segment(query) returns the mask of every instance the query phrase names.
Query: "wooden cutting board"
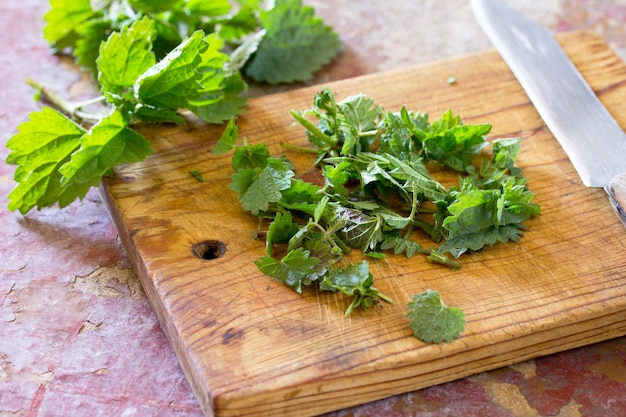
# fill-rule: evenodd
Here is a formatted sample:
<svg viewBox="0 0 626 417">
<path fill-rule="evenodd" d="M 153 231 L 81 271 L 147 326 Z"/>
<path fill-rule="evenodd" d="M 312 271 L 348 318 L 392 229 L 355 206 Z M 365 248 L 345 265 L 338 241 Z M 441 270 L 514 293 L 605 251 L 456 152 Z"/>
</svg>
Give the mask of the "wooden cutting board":
<svg viewBox="0 0 626 417">
<path fill-rule="evenodd" d="M 460 378 L 479 372 L 626 334 L 626 230 L 617 220 L 603 190 L 585 188 L 567 158 L 500 57 L 491 51 L 392 72 L 375 74 L 328 84 L 338 99 L 365 92 L 388 110 L 399 110 L 403 104 L 437 118 L 449 108 L 469 123 L 493 123 L 489 138 L 522 136 L 522 151 L 518 160 L 544 214 L 528 222 L 528 231 L 518 244 L 497 245 L 461 258 L 462 268 L 456 271 L 430 263 L 423 257 L 390 256 L 384 260 L 369 260 L 378 288 L 396 301 L 344 317 L 347 297 L 307 290 L 300 295 L 259 272 L 253 262 L 265 253 L 264 241 L 254 239 L 258 221 L 242 210 L 235 193 L 230 190 L 230 154 L 218 158 L 210 154 L 224 126 L 207 126 L 190 117 L 186 126 L 145 126 L 140 131 L 152 140 L 155 154 L 143 162 L 120 168 L 102 187 L 110 212 L 154 309 L 207 416 L 303 416 L 314 415 Z M 280 142 L 308 145 L 301 127 L 291 126 L 290 109 L 308 109 L 319 86 L 252 99 L 239 123 L 240 134 L 252 143 L 267 142 L 273 155 L 287 155 L 299 168 L 296 174 L 305 176 L 313 171 L 312 156 L 283 149 Z M 626 126 L 626 66 L 601 39 L 590 33 L 570 33 L 559 38 L 571 58 L 621 126 Z M 460 339 L 440 345 L 424 344 L 412 336 L 406 315 L 411 296 L 430 288 L 438 291 L 448 305 L 460 307 L 467 316 L 466 330 Z M 191 248 L 207 240 L 208 260 L 196 256 Z M 189 171 L 200 172 L 205 181 L 197 181 Z M 447 83 L 448 76 L 456 77 L 456 83 Z"/>
</svg>

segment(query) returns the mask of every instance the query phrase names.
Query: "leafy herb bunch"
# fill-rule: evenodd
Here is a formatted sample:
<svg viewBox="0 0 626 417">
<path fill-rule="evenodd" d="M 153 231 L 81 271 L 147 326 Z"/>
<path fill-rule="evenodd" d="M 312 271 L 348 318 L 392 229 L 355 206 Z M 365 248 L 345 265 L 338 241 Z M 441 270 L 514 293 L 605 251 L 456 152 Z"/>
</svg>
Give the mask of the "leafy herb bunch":
<svg viewBox="0 0 626 417">
<path fill-rule="evenodd" d="M 115 165 L 143 161 L 152 151 L 149 141 L 132 128 L 136 123 L 185 123 L 180 111 L 186 109 L 207 123 L 221 123 L 243 112 L 246 101 L 247 77 L 257 82 L 279 83 L 305 80 L 337 54 L 341 44 L 335 32 L 315 16 L 312 8 L 301 4 L 301 0 L 276 0 L 270 9 L 264 8 L 262 0 L 126 0 L 50 0 L 51 8 L 45 17 L 44 36 L 55 50 L 71 52 L 80 66 L 91 72 L 103 96 L 83 103 L 68 103 L 31 81 L 61 112 L 48 107 L 30 115 L 30 120 L 19 126 L 19 132 L 8 141 L 7 163 L 17 165 L 14 177 L 18 184 L 10 194 L 8 208 L 23 213 L 58 203 L 60 208 L 85 195 L 90 188 L 98 185 Z M 97 103 L 104 104 L 105 109 L 97 114 L 90 113 L 86 108 Z"/>
<path fill-rule="evenodd" d="M 399 112 L 386 111 L 367 96 L 359 94 L 337 102 L 331 90 L 325 89 L 314 97 L 314 106 L 311 110 L 290 112 L 294 119 L 303 126 L 313 148 L 296 148 L 317 155 L 316 162 L 323 175 L 323 184 L 312 184 L 296 177 L 294 167 L 286 157 L 273 157 L 264 143 L 237 145 L 237 127 L 232 120 L 214 150 L 218 154 L 234 149 L 231 189 L 237 192 L 242 208 L 270 224 L 265 233 L 267 255 L 255 262 L 259 269 L 300 293 L 304 286 L 316 283 L 322 291 L 340 291 L 352 297 L 346 316 L 359 306 L 370 307 L 380 299 L 392 302 L 374 286 L 367 261 L 341 268 L 337 265 L 353 247 L 374 258 L 385 258 L 385 251 L 412 256 L 417 253 L 426 255 L 430 261 L 455 268 L 460 267 L 454 258 L 499 242 L 518 241 L 525 229 L 524 221 L 541 213 L 515 161 L 520 149 L 520 138 L 494 139 L 490 158 L 484 152 L 489 143 L 484 139 L 493 126 L 486 124 L 466 125 L 449 110 L 431 124 L 427 114 L 410 111 L 404 105 Z M 464 319 L 460 311 L 445 307 L 436 292 L 428 291 L 410 302 L 410 316 L 416 336 L 428 341 L 452 340 L 463 329 Z M 433 166 L 455 171 L 460 178 L 458 185 L 446 189 L 429 171 Z M 414 237 L 417 230 L 430 237 L 435 247 L 424 248 Z M 438 319 L 424 321 L 426 311 Z"/>
</svg>

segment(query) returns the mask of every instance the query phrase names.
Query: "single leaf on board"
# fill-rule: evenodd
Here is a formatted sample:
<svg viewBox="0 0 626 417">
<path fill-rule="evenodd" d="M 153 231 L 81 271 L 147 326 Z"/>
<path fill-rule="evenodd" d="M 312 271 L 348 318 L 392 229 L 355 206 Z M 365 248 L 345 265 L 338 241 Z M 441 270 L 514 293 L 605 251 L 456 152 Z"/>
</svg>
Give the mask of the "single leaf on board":
<svg viewBox="0 0 626 417">
<path fill-rule="evenodd" d="M 408 317 L 410 321 L 410 326 L 413 331 L 415 336 L 426 343 L 440 343 L 444 341 L 449 342 L 460 336 L 464 329 L 465 323 L 465 317 L 463 313 L 460 309 L 446 306 L 441 299 L 438 291 L 428 290 L 423 293 L 414 295 L 412 301 L 408 304 L 409 310 Z"/>
</svg>

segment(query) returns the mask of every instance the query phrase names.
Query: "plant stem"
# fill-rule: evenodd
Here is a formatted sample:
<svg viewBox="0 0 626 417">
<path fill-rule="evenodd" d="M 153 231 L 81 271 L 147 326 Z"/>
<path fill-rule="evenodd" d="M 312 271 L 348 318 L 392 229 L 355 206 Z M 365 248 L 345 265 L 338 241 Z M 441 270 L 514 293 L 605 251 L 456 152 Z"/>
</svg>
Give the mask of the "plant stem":
<svg viewBox="0 0 626 417">
<path fill-rule="evenodd" d="M 293 110 L 290 111 L 292 117 L 308 130 L 317 138 L 328 147 L 331 148 L 335 145 L 335 143 L 332 138 L 328 136 L 323 132 L 315 125 L 299 113 Z"/>
<path fill-rule="evenodd" d="M 100 96 L 80 103 L 74 104 L 64 99 L 50 89 L 42 85 L 32 78 L 27 78 L 26 83 L 37 90 L 40 95 L 41 99 L 47 102 L 75 121 L 87 121 L 85 120 L 96 122 L 102 119 L 102 115 L 95 114 L 82 111 L 82 108 L 91 105 L 99 103 L 105 100 L 104 96 Z"/>
</svg>

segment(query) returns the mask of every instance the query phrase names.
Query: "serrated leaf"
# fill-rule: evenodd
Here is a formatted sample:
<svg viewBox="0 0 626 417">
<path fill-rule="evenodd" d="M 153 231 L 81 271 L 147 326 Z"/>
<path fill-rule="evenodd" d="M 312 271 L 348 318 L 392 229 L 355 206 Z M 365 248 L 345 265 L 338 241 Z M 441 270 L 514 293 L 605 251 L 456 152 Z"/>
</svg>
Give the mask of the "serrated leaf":
<svg viewBox="0 0 626 417">
<path fill-rule="evenodd" d="M 160 61 L 145 71 L 138 79 L 134 86 L 135 96 L 142 102 L 151 106 L 169 108 L 187 108 L 190 98 L 197 97 L 203 89 L 200 81 L 203 75 L 195 69 L 202 61 L 201 55 L 209 46 L 204 40 L 204 32 L 196 31 Z"/>
<path fill-rule="evenodd" d="M 143 160 L 148 155 L 152 153 L 150 144 L 143 136 L 128 128 L 127 123 L 120 111 L 117 110 L 103 119 L 81 138 L 80 149 L 73 153 L 70 161 L 64 164 L 59 170 L 63 175 L 62 184 L 79 183 L 92 183 L 118 164 L 135 162 Z"/>
<path fill-rule="evenodd" d="M 244 107 L 247 102 L 247 97 L 240 94 L 249 88 L 238 72 L 233 75 L 223 79 L 218 87 L 211 91 L 204 91 L 195 99 L 189 101 L 189 109 L 201 119 L 208 123 L 218 124 L 237 116 L 241 114 L 245 111 Z"/>
<path fill-rule="evenodd" d="M 411 258 L 413 256 L 417 253 L 425 253 L 425 252 L 421 245 L 407 238 L 400 237 L 396 236 L 387 236 L 383 241 L 380 246 L 380 250 L 393 250 L 394 254 L 400 254 L 404 252 L 407 258 Z"/>
<path fill-rule="evenodd" d="M 282 161 L 277 159 L 272 158 L 268 161 L 268 165 L 258 173 L 250 168 L 239 171 L 233 175 L 233 181 L 231 188 L 239 193 L 239 199 L 243 209 L 256 215 L 260 212 L 264 212 L 268 210 L 271 203 L 275 203 L 279 201 L 282 195 L 281 191 L 290 187 L 294 172 L 289 169 L 289 166 Z"/>
<path fill-rule="evenodd" d="M 225 42 L 214 33 L 204 38 L 209 47 L 201 55 L 201 61 L 196 68 L 197 72 L 201 73 L 202 77 L 199 81 L 202 87 L 196 96 L 189 99 L 188 108 L 205 122 L 212 123 L 221 123 L 243 112 L 243 106 L 248 99 L 240 94 L 247 89 L 247 85 L 238 72 L 231 73 L 227 68 L 229 61 L 229 56 L 220 51 Z"/>
<path fill-rule="evenodd" d="M 46 22 L 43 32 L 44 38 L 56 48 L 60 50 L 67 47 L 73 47 L 80 37 L 77 33 L 77 29 L 95 15 L 89 0 L 50 0 L 50 10 L 45 14 L 44 19 Z"/>
<path fill-rule="evenodd" d="M 111 103 L 118 103 L 133 100 L 133 87 L 140 75 L 155 64 L 156 59 L 152 49 L 152 43 L 156 37 L 154 21 L 148 17 L 144 17 L 123 28 L 120 32 L 114 32 L 100 47 L 99 56 L 96 61 L 98 72 L 98 80 L 100 84 L 102 93 L 106 96 Z"/>
<path fill-rule="evenodd" d="M 271 9 L 260 13 L 261 26 L 268 31 L 260 44 L 256 53 L 246 68 L 245 73 L 256 81 L 274 84 L 286 82 L 305 81 L 311 78 L 314 73 L 333 59 L 341 47 L 341 43 L 337 35 L 332 29 L 324 24 L 321 19 L 315 17 L 313 8 L 309 6 L 303 6 L 300 0 L 277 0 Z"/>
<path fill-rule="evenodd" d="M 299 247 L 298 249 L 291 251 L 279 261 L 273 258 L 268 256 L 258 259 L 255 263 L 261 272 L 278 279 L 285 285 L 291 288 L 301 294 L 304 285 L 309 285 L 311 282 L 310 278 L 313 274 L 317 265 L 320 262 L 318 258 L 310 257 L 310 252 Z"/>
<path fill-rule="evenodd" d="M 59 167 L 69 160 L 71 155 L 80 146 L 80 139 L 86 131 L 53 109 L 45 107 L 39 112 L 31 113 L 30 120 L 22 124 L 18 128 L 19 132 L 10 138 L 6 146 L 11 151 L 8 156 L 6 162 L 17 166 L 14 177 L 18 183 L 8 196 L 9 200 L 8 209 L 13 211 L 18 209 L 23 215 L 35 207 L 40 208 L 59 202 L 61 207 L 65 206 L 75 199 L 84 197 L 89 187 L 68 189 L 61 184 L 61 175 L 58 171 Z"/>
<path fill-rule="evenodd" d="M 284 214 L 278 212 L 269 227 L 266 238 L 266 247 L 267 255 L 271 257 L 273 250 L 273 245 L 275 244 L 286 243 L 296 234 L 299 229 L 298 225 L 293 221 L 293 217 L 289 211 Z"/>
<path fill-rule="evenodd" d="M 438 292 L 432 290 L 428 290 L 419 295 L 414 295 L 412 300 L 408 305 L 409 311 L 407 315 L 410 321 L 410 326 L 414 333 L 414 336 L 427 343 L 440 343 L 444 341 L 450 342 L 454 339 L 459 337 L 464 330 L 465 324 L 465 317 L 462 311 L 455 307 L 447 307 L 442 301 Z"/>
<path fill-rule="evenodd" d="M 282 192 L 281 205 L 288 210 L 303 212 L 313 216 L 323 196 L 319 192 L 320 188 L 318 186 L 300 179 L 292 180 L 291 186 Z"/>
<path fill-rule="evenodd" d="M 267 145 L 263 143 L 256 144 L 247 146 L 243 146 L 236 148 L 232 158 L 232 165 L 234 170 L 237 171 L 249 168 L 264 168 L 271 157 Z"/>
<path fill-rule="evenodd" d="M 383 240 L 382 225 L 382 219 L 377 216 L 370 216 L 360 211 L 343 207 L 339 207 L 336 211 L 338 220 L 344 226 L 340 229 L 339 233 L 344 239 L 347 244 L 354 248 L 358 248 L 365 252 L 376 247 L 379 242 Z"/>
</svg>

